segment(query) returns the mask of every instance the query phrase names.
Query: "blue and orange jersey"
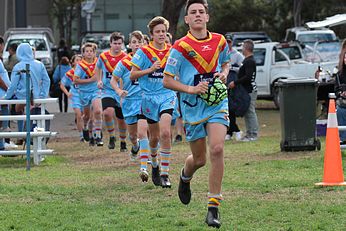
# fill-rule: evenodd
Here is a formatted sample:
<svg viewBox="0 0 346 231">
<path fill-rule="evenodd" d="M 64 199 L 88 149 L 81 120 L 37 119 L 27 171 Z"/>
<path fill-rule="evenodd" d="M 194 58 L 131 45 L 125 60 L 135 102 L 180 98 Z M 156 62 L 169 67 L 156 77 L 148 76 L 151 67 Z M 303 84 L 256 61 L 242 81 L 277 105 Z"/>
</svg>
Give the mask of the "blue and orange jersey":
<svg viewBox="0 0 346 231">
<path fill-rule="evenodd" d="M 74 78 L 87 79 L 93 77 L 95 74 L 96 64 L 97 60 L 96 57 L 92 63 L 89 63 L 84 59 L 78 63 L 74 72 Z M 90 83 L 84 84 L 78 84 L 80 90 L 85 92 L 90 91 L 92 92 L 98 89 L 97 86 L 97 82 L 95 81 Z"/>
<path fill-rule="evenodd" d="M 208 32 L 208 37 L 203 40 L 198 40 L 189 33 L 178 41 L 176 41 L 171 50 L 164 73 L 172 77 L 179 76 L 179 81 L 184 84 L 192 86 L 197 85 L 199 81 L 205 77 L 213 76 L 213 73 L 221 71 L 221 67 L 224 63 L 228 63 L 230 59 L 230 55 L 226 39 L 220 34 Z M 181 109 L 184 120 L 188 123 L 194 124 L 202 121 L 219 111 L 228 111 L 227 100 L 226 98 L 223 103 L 215 106 L 209 106 L 200 98 L 194 95 L 181 92 Z"/>
<path fill-rule="evenodd" d="M 166 44 L 165 45 L 164 49 L 160 50 L 155 48 L 151 42 L 149 45 L 141 47 L 134 55 L 131 60 L 131 64 L 141 70 L 144 70 L 150 68 L 154 62 L 159 61 L 161 62 L 161 68 L 150 74 L 143 76 L 138 79 L 139 84 L 141 88 L 145 94 L 155 94 L 162 93 L 162 94 L 170 92 L 171 90 L 164 88 L 162 83 L 163 77 L 163 71 L 166 66 L 167 61 L 169 53 L 171 46 Z"/>
<path fill-rule="evenodd" d="M 125 52 L 121 52 L 117 55 L 112 55 L 110 51 L 109 50 L 100 54 L 100 55 L 97 62 L 97 68 L 101 69 L 103 74 L 102 78 L 103 86 L 102 93 L 102 97 L 115 97 L 115 98 L 119 103 L 119 98 L 112 87 L 110 83 L 110 82 L 112 78 L 112 74 L 116 66 L 120 60 L 126 56 Z"/>
<path fill-rule="evenodd" d="M 123 84 L 123 89 L 127 91 L 128 91 L 128 93 L 126 97 L 127 98 L 135 99 L 136 98 L 141 99 L 142 91 L 137 80 L 133 81 L 130 80 L 131 62 L 132 57 L 132 53 L 130 53 L 121 60 L 117 65 L 113 72 L 113 75 L 121 79 L 121 80 Z"/>
</svg>

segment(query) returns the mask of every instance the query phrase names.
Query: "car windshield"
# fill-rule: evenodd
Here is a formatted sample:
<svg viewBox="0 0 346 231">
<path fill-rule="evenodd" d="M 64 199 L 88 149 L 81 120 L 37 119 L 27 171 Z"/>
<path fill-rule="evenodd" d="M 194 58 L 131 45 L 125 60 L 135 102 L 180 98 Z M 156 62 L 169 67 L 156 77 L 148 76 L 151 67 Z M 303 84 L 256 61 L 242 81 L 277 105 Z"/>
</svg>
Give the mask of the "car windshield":
<svg viewBox="0 0 346 231">
<path fill-rule="evenodd" d="M 317 62 L 324 61 L 324 62 L 331 61 L 337 61 L 339 56 L 341 44 L 337 41 L 333 41 L 331 42 L 317 42 L 312 46 L 306 46 L 304 50 L 305 56 L 307 61 Z"/>
<path fill-rule="evenodd" d="M 287 47 L 284 47 L 278 48 L 282 51 L 290 58 L 290 60 L 302 59 L 301 52 L 297 46 L 291 46 Z M 282 59 L 281 61 L 283 61 Z"/>
<path fill-rule="evenodd" d="M 46 43 L 44 39 L 34 38 L 24 38 L 22 39 L 11 39 L 8 43 L 8 45 L 6 49 L 8 51 L 9 46 L 12 44 L 16 44 L 18 45 L 22 43 L 27 43 L 31 46 L 35 48 L 36 51 L 48 51 Z"/>
<path fill-rule="evenodd" d="M 302 34 L 298 36 L 298 41 L 302 42 L 303 43 L 313 43 L 319 41 L 331 41 L 335 40 L 335 39 L 332 34 L 324 33 L 311 33 L 309 34 Z"/>
</svg>

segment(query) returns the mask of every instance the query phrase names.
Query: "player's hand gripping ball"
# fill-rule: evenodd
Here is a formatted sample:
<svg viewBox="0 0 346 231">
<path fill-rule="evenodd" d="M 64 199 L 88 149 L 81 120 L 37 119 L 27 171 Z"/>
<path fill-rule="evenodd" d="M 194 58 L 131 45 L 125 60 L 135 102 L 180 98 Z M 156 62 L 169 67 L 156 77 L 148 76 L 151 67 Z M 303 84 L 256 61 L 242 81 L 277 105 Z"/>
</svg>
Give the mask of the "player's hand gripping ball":
<svg viewBox="0 0 346 231">
<path fill-rule="evenodd" d="M 214 78 L 213 81 L 209 82 L 208 89 L 208 90 L 206 93 L 200 94 L 200 96 L 204 101 L 206 103 L 210 106 L 214 106 L 217 105 L 224 100 L 227 96 L 227 88 L 225 84 L 219 79 L 218 78 Z"/>
</svg>

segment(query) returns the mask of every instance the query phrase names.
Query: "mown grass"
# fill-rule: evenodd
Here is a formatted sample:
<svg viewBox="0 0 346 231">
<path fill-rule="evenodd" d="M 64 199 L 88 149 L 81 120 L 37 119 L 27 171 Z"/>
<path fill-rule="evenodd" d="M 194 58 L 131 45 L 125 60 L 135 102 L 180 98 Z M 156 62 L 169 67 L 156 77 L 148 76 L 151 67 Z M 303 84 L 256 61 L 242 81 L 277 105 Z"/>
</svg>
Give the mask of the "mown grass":
<svg viewBox="0 0 346 231">
<path fill-rule="evenodd" d="M 172 189 L 164 189 L 141 183 L 138 176 L 138 167 L 136 163 L 129 162 L 126 154 L 115 151 L 111 152 L 106 148 L 90 148 L 86 145 L 81 145 L 75 139 L 68 142 L 51 141 L 49 146 L 57 150 L 58 155 L 49 157 L 39 166 L 32 167 L 29 172 L 25 172 L 25 158 L 0 158 L 0 230 L 210 230 L 204 223 L 206 211 L 206 202 L 208 166 L 199 170 L 192 181 L 193 197 L 191 203 L 187 206 L 182 205 L 177 196 L 178 173 L 189 150 L 188 144 L 184 143 L 174 146 L 174 156 L 171 171 Z M 296 152 L 284 153 L 280 152 L 280 135 L 279 112 L 274 110 L 258 110 L 261 127 L 261 137 L 258 141 L 250 143 L 226 142 L 225 151 L 225 172 L 223 184 L 223 192 L 224 200 L 220 208 L 223 225 L 220 230 L 346 230 L 346 193 L 344 187 L 317 187 L 313 184 L 321 181 L 323 170 L 324 139 L 322 139 L 322 150 L 314 152 Z M 240 119 L 240 126 L 244 127 Z"/>
</svg>

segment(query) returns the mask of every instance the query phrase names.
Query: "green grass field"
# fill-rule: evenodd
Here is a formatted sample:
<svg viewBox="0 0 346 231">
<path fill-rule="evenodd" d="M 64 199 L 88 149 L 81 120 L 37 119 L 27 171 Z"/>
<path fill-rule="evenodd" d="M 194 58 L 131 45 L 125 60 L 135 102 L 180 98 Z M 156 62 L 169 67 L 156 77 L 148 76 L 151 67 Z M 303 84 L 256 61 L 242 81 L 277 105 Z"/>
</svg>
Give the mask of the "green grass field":
<svg viewBox="0 0 346 231">
<path fill-rule="evenodd" d="M 205 224 L 208 165 L 196 173 L 192 182 L 193 197 L 188 207 L 180 203 L 177 195 L 178 173 L 190 148 L 186 142 L 173 147 L 174 154 L 171 169 L 172 189 L 163 189 L 150 183 L 142 184 L 138 176 L 138 163 L 130 162 L 126 154 L 108 150 L 106 146 L 99 148 L 89 148 L 87 144 L 80 145 L 77 140 L 68 141 L 54 140 L 49 143 L 49 147 L 55 149 L 59 154 L 47 158 L 40 166 L 34 166 L 28 173 L 25 169 L 25 159 L 0 157 L 0 230 L 210 230 Z M 225 172 L 223 184 L 223 192 L 224 200 L 220 208 L 222 224 L 221 230 L 346 230 L 346 194 L 345 187 L 317 187 L 313 184 L 322 180 L 324 147 L 324 139 L 322 139 L 322 150 L 314 152 L 294 152 L 284 153 L 280 152 L 280 123 L 279 110 L 258 110 L 260 126 L 260 140 L 246 144 L 227 140 L 225 147 Z M 239 119 L 239 125 L 244 128 L 243 120 Z M 118 142 L 115 150 L 119 150 Z"/>
</svg>

